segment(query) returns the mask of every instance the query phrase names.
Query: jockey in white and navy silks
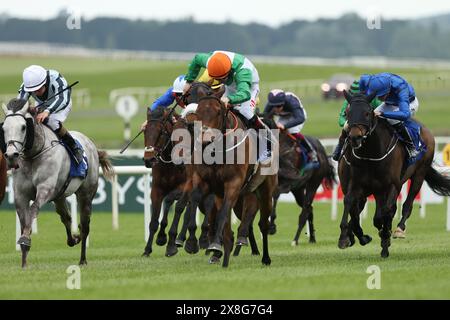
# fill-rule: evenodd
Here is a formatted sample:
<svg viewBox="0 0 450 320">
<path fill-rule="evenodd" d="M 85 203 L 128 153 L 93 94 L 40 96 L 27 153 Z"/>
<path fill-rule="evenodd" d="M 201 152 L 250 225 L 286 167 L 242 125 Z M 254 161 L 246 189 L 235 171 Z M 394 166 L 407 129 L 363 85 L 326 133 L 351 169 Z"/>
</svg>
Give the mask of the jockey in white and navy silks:
<svg viewBox="0 0 450 320">
<path fill-rule="evenodd" d="M 276 115 L 282 112 L 290 113 L 288 117 L 280 117 L 276 120 L 278 128 L 282 130 L 286 130 L 296 138 L 297 142 L 305 148 L 311 161 L 304 166 L 303 170 L 306 171 L 316 168 L 320 166 L 315 149 L 312 146 L 300 131 L 301 131 L 307 119 L 307 114 L 299 98 L 293 92 L 285 92 L 279 89 L 273 89 L 268 95 L 268 102 L 264 110 L 265 115 L 273 112 Z"/>
<path fill-rule="evenodd" d="M 419 102 L 416 96 L 414 88 L 404 79 L 397 75 L 390 73 L 382 73 L 374 75 L 362 75 L 360 78 L 360 90 L 367 95 L 374 93 L 383 103 L 375 109 L 375 115 L 386 118 L 389 123 L 393 126 L 405 142 L 408 153 L 411 159 L 416 157 L 420 154 L 416 149 L 413 140 L 408 131 L 405 125 L 417 111 L 419 107 Z"/>
<path fill-rule="evenodd" d="M 44 103 L 40 108 L 41 112 L 36 116 L 37 123 L 43 123 L 53 130 L 58 137 L 70 148 L 79 165 L 83 160 L 83 150 L 77 144 L 69 132 L 63 127 L 63 123 L 67 118 L 71 110 L 72 105 L 71 96 L 71 88 L 58 95 L 54 96 L 56 94 L 67 88 L 68 84 L 64 77 L 57 71 L 53 70 L 47 70 L 40 66 L 36 65 L 32 65 L 23 70 L 23 82 L 19 90 L 18 99 L 28 100 L 31 95 L 38 104 Z M 53 96 L 51 99 L 47 99 Z"/>
</svg>

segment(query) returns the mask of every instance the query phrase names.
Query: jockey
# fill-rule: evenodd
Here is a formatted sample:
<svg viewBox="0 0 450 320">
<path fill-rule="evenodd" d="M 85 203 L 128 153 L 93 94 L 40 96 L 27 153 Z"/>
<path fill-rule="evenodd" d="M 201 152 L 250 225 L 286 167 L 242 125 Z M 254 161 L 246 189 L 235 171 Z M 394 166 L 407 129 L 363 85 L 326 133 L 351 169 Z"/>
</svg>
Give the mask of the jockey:
<svg viewBox="0 0 450 320">
<path fill-rule="evenodd" d="M 346 112 L 348 107 L 348 103 L 346 99 L 342 105 L 341 110 L 339 116 L 339 126 L 343 128 L 342 132 L 339 138 L 339 142 L 334 151 L 332 157 L 336 161 L 338 161 L 344 144 L 347 137 L 348 127 L 347 123 Z M 350 93 L 355 94 L 360 93 L 359 80 L 355 80 L 352 84 L 350 88 Z M 375 109 L 383 103 L 379 99 L 375 98 L 371 103 L 372 108 Z"/>
<path fill-rule="evenodd" d="M 174 81 L 172 86 L 161 96 L 154 101 L 154 102 L 149 108 L 152 112 L 160 106 L 165 108 L 171 105 L 175 100 L 180 101 L 181 97 L 183 93 L 183 89 L 186 84 L 185 75 L 179 75 Z M 147 119 L 141 126 L 141 130 L 143 131 L 147 125 Z"/>
<path fill-rule="evenodd" d="M 274 114 L 279 114 L 282 112 L 287 112 L 291 114 L 289 119 L 283 119 L 277 122 L 277 127 L 281 130 L 286 130 L 296 138 L 298 144 L 303 146 L 307 150 L 310 161 L 305 166 L 303 171 L 306 171 L 317 168 L 320 166 L 317 156 L 317 152 L 306 138 L 300 132 L 304 125 L 307 118 L 307 114 L 299 98 L 293 92 L 284 92 L 283 90 L 275 89 L 268 94 L 268 102 L 263 113 L 268 114 L 274 111 Z"/>
<path fill-rule="evenodd" d="M 186 79 L 187 82 L 184 89 L 184 94 L 188 91 L 192 82 L 198 77 L 201 68 L 206 68 L 210 77 L 225 85 L 226 90 L 221 100 L 226 107 L 233 105 L 235 109 L 247 120 L 248 126 L 257 129 L 265 129 L 265 127 L 259 118 L 255 115 L 254 110 L 259 93 L 259 74 L 252 62 L 241 54 L 225 51 L 215 51 L 208 53 L 202 53 L 196 54 L 189 66 L 189 70 Z M 262 153 L 259 159 L 261 161 L 267 160 L 271 157 L 270 152 L 269 147 Z"/>
<path fill-rule="evenodd" d="M 405 125 L 405 124 L 417 111 L 419 107 L 419 102 L 415 94 L 414 88 L 404 79 L 397 75 L 390 73 L 382 73 L 375 75 L 362 75 L 360 79 L 360 90 L 367 95 L 374 93 L 383 103 L 375 109 L 375 115 L 383 117 L 395 128 L 397 132 L 404 141 L 410 158 L 414 158 L 419 155 L 419 151 L 417 151 L 413 141 Z"/>
<path fill-rule="evenodd" d="M 62 142 L 70 148 L 78 164 L 82 163 L 83 159 L 83 151 L 78 145 L 67 129 L 63 127 L 63 123 L 67 118 L 71 110 L 72 105 L 71 96 L 71 89 L 66 90 L 61 94 L 54 97 L 48 100 L 48 98 L 68 87 L 67 82 L 63 76 L 58 72 L 54 70 L 47 70 L 40 66 L 36 65 L 32 65 L 23 70 L 23 82 L 19 90 L 18 99 L 28 100 L 31 95 L 38 104 L 44 103 L 42 106 L 44 110 L 36 115 L 36 122 L 43 123 L 49 127 L 58 137 Z"/>
</svg>

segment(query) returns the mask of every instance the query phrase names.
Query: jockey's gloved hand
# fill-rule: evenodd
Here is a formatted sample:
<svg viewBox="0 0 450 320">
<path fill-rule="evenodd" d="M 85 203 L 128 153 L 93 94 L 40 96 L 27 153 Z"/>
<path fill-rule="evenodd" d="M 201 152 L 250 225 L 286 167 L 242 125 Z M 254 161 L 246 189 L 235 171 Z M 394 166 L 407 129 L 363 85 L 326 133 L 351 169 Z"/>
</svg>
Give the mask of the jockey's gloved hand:
<svg viewBox="0 0 450 320">
<path fill-rule="evenodd" d="M 228 97 L 224 96 L 222 96 L 221 100 L 225 107 L 228 108 L 230 106 L 229 101 L 230 101 Z"/>
<path fill-rule="evenodd" d="M 191 83 L 190 82 L 186 82 L 186 83 L 183 88 L 183 95 L 184 95 L 189 91 L 191 87 Z"/>
</svg>

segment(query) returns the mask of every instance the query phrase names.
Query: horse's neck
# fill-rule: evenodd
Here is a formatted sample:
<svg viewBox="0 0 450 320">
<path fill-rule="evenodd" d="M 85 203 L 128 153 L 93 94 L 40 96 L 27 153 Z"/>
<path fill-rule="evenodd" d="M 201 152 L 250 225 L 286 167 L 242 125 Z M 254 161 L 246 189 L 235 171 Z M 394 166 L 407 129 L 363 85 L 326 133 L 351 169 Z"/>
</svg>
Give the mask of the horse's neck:
<svg viewBox="0 0 450 320">
<path fill-rule="evenodd" d="M 361 149 L 357 151 L 358 155 L 362 155 L 367 157 L 378 158 L 384 156 L 388 152 L 391 145 L 393 134 L 389 128 L 389 124 L 387 122 L 378 120 L 378 122 L 375 128 L 372 133 L 368 136 L 366 141 Z"/>
<path fill-rule="evenodd" d="M 26 152 L 26 155 L 31 156 L 35 155 L 50 145 L 52 141 L 57 141 L 59 140 L 55 133 L 49 128 L 43 124 L 39 124 L 35 123 L 34 126 L 34 140 L 32 148 Z"/>
</svg>

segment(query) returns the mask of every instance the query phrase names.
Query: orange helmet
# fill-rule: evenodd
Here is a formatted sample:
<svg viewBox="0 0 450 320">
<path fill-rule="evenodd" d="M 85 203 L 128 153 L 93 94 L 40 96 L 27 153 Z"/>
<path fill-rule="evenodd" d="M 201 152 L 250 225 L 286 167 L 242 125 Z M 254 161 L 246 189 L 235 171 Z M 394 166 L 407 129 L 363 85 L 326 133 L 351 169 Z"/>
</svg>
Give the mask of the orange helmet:
<svg viewBox="0 0 450 320">
<path fill-rule="evenodd" d="M 230 72 L 232 63 L 231 62 L 230 58 L 225 54 L 220 52 L 217 52 L 212 55 L 209 60 L 207 66 L 208 73 L 210 77 L 215 78 L 222 78 L 226 76 Z"/>
</svg>

